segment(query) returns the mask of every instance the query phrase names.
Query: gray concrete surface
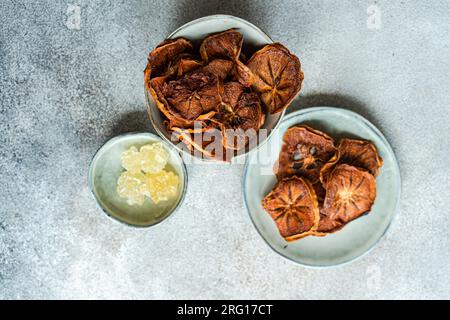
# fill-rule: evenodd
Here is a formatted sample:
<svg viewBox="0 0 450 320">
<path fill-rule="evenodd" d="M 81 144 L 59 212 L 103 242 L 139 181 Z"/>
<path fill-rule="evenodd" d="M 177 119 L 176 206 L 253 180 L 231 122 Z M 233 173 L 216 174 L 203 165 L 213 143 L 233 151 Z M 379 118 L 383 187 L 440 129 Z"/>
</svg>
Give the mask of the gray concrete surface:
<svg viewBox="0 0 450 320">
<path fill-rule="evenodd" d="M 382 24 L 369 20 L 373 15 L 372 1 L 157 1 L 74 1 L 1 1 L 0 6 L 0 272 L 0 298 L 299 298 L 450 298 L 450 170 L 450 1 L 376 1 Z M 182 209 L 172 219 L 154 229 L 135 230 L 108 219 L 96 206 L 86 185 L 88 164 L 96 149 L 109 138 L 123 132 L 152 129 L 146 117 L 142 81 L 147 52 L 175 28 L 195 18 L 215 13 L 227 13 L 245 18 L 264 29 L 276 40 L 284 43 L 301 57 L 306 78 L 297 108 L 318 105 L 339 105 L 361 113 L 381 129 L 393 146 L 400 163 L 403 180 L 401 209 L 387 237 L 367 256 L 347 266 L 323 270 L 306 269 L 285 260 L 271 251 L 253 228 L 242 202 L 240 186 L 242 166 L 189 166 L 189 191 Z M 81 22 L 77 31 L 76 12 L 69 4 L 79 5 Z"/>
</svg>

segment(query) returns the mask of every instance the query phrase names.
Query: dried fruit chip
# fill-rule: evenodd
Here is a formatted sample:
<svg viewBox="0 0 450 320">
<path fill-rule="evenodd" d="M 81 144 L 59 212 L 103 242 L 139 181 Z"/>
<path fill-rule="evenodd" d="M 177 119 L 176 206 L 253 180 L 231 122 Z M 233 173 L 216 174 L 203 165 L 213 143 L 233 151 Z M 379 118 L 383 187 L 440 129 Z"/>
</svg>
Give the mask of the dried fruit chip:
<svg viewBox="0 0 450 320">
<path fill-rule="evenodd" d="M 233 68 L 233 64 L 234 63 L 229 60 L 219 59 L 215 59 L 211 61 L 205 66 L 200 69 L 201 72 L 214 74 L 215 75 L 221 80 L 225 80 L 232 69 Z"/>
<path fill-rule="evenodd" d="M 164 96 L 162 92 L 163 87 L 165 86 L 169 78 L 168 76 L 162 76 L 154 78 L 149 81 L 150 85 L 149 85 L 148 89 L 156 104 L 158 108 L 164 115 L 168 119 L 169 123 L 169 128 L 176 126 L 181 127 L 188 127 L 193 125 L 193 122 L 185 119 L 175 111 L 172 109 Z M 214 114 L 212 112 L 211 116 Z"/>
<path fill-rule="evenodd" d="M 322 214 L 318 230 L 318 232 L 327 233 L 333 232 L 340 229 L 346 224 L 351 221 L 370 211 L 376 196 L 376 181 L 373 175 L 367 171 L 345 164 L 338 164 L 331 174 L 326 185 L 326 196 L 321 214 Z"/>
<path fill-rule="evenodd" d="M 243 42 L 243 38 L 242 34 L 237 31 L 233 29 L 218 33 L 213 34 L 205 38 L 202 43 L 200 47 L 200 53 L 204 61 L 208 61 L 214 58 L 229 59 L 233 61 L 237 60 L 240 54 Z"/>
<path fill-rule="evenodd" d="M 156 173 L 147 173 L 145 176 L 145 183 L 140 186 L 140 190 L 141 194 L 145 195 L 151 198 L 154 203 L 156 204 L 162 201 L 166 201 L 176 196 L 178 192 L 178 176 L 170 171 L 162 170 Z"/>
<path fill-rule="evenodd" d="M 213 123 L 213 126 L 202 127 L 201 129 L 186 129 L 177 127 L 173 127 L 172 130 L 179 140 L 183 142 L 192 154 L 201 154 L 207 158 L 219 161 L 230 161 L 229 153 L 223 148 L 224 140 L 222 132 L 224 131 L 223 125 L 219 123 Z"/>
<path fill-rule="evenodd" d="M 141 192 L 141 188 L 144 184 L 145 180 L 145 176 L 142 172 L 132 173 L 134 172 L 124 171 L 120 176 L 117 182 L 117 187 L 116 189 L 119 196 L 127 199 L 127 203 L 130 205 L 141 205 L 144 203 L 145 199 L 144 195 Z"/>
<path fill-rule="evenodd" d="M 368 141 L 349 139 L 342 139 L 338 147 L 338 151 L 334 157 L 321 169 L 321 182 L 326 185 L 326 181 L 329 175 L 335 166 L 342 163 L 351 165 L 362 168 L 367 170 L 376 177 L 383 162 L 382 158 L 378 154 L 377 150 L 373 143 Z"/>
<path fill-rule="evenodd" d="M 165 71 L 167 66 L 172 59 L 184 52 L 192 51 L 193 47 L 191 42 L 183 38 L 179 38 L 177 39 L 165 40 L 160 44 L 152 51 L 150 53 L 148 57 L 148 63 L 145 72 L 145 78 L 147 81 L 156 76 L 161 74 Z"/>
<path fill-rule="evenodd" d="M 239 100 L 244 91 L 244 88 L 240 83 L 231 81 L 224 84 L 224 88 L 222 96 L 222 101 L 225 105 L 225 108 L 229 110 L 233 109 L 238 103 Z"/>
<path fill-rule="evenodd" d="M 321 132 L 306 126 L 294 126 L 287 130 L 283 137 L 283 142 L 278 161 L 274 169 L 278 179 L 293 175 L 298 175 L 309 179 L 313 185 L 318 182 L 320 177 L 320 171 L 323 165 L 332 158 L 336 151 L 333 139 L 327 135 Z"/>
<path fill-rule="evenodd" d="M 256 93 L 242 93 L 242 89 L 239 89 L 240 84 L 231 82 L 225 85 L 224 92 L 224 101 L 228 102 L 221 111 L 217 118 L 219 122 L 224 125 L 225 133 L 224 145 L 227 148 L 238 150 L 246 146 L 249 141 L 257 138 L 257 133 L 262 124 L 264 117 L 262 112 L 259 98 Z M 241 95 L 237 95 L 240 91 Z M 236 103 L 236 98 L 238 99 Z"/>
<path fill-rule="evenodd" d="M 130 149 L 124 151 L 121 156 L 121 161 L 122 167 L 129 171 L 133 173 L 137 173 L 141 171 L 141 164 L 142 156 L 136 147 L 133 146 L 129 148 Z"/>
<path fill-rule="evenodd" d="M 185 74 L 193 71 L 201 67 L 202 63 L 195 58 L 195 57 L 190 54 L 182 54 L 173 59 L 169 65 L 167 74 L 171 76 L 176 76 L 176 78 L 180 78 L 181 77 Z"/>
<path fill-rule="evenodd" d="M 162 170 L 166 165 L 169 158 L 169 154 L 161 143 L 155 143 L 151 144 L 145 145 L 140 148 L 141 164 L 140 169 L 146 173 L 156 173 Z"/>
<path fill-rule="evenodd" d="M 253 75 L 252 86 L 255 91 L 260 94 L 261 100 L 271 114 L 280 112 L 288 106 L 300 90 L 303 76 L 299 59 L 294 55 L 289 52 L 289 50 L 279 43 L 275 43 L 266 46 L 254 54 L 250 59 L 247 64 Z"/>
<path fill-rule="evenodd" d="M 171 113 L 176 115 L 184 119 L 193 121 L 206 114 L 217 111 L 221 100 L 220 92 L 221 92 L 220 82 L 216 75 L 195 72 L 190 74 L 187 74 L 178 80 L 173 80 L 163 84 L 162 90 L 162 94 L 168 103 Z"/>
<path fill-rule="evenodd" d="M 312 233 L 317 229 L 319 222 L 319 210 L 317 204 L 317 200 L 313 188 L 306 180 L 294 176 L 280 181 L 275 187 L 262 201 L 262 206 L 270 215 L 277 225 L 281 235 L 288 241 L 297 240 Z"/>
<path fill-rule="evenodd" d="M 238 60 L 236 60 L 232 71 L 233 79 L 241 84 L 246 87 L 251 87 L 254 81 L 253 73 L 251 71 L 245 64 Z"/>
</svg>

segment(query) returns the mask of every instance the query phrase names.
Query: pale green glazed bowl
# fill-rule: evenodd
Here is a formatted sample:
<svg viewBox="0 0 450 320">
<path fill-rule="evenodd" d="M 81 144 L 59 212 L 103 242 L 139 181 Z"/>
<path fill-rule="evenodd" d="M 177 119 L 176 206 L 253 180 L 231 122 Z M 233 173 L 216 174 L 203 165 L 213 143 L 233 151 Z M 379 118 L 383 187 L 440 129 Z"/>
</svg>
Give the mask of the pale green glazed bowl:
<svg viewBox="0 0 450 320">
<path fill-rule="evenodd" d="M 179 154 L 173 148 L 160 138 L 152 133 L 142 132 L 130 133 L 117 136 L 106 142 L 96 153 L 90 164 L 88 182 L 93 195 L 101 209 L 109 216 L 121 222 L 138 227 L 147 227 L 155 225 L 163 221 L 175 211 L 181 204 L 184 198 L 187 186 L 187 175 L 185 166 Z M 133 205 L 128 205 L 125 199 L 119 197 L 116 190 L 117 180 L 120 175 L 124 170 L 121 165 L 121 153 L 132 146 L 140 147 L 143 145 L 157 142 L 161 142 L 169 153 L 170 157 L 165 169 L 172 171 L 178 175 L 180 181 L 178 195 L 174 201 L 165 201 L 155 204 L 147 198 L 142 206 Z"/>
</svg>

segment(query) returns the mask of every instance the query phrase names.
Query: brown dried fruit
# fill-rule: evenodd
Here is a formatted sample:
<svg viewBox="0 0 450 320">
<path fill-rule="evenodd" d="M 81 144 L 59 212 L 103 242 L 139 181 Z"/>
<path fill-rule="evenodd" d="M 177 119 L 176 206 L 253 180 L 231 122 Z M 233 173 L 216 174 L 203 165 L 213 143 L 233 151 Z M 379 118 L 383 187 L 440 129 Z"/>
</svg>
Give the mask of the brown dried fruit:
<svg viewBox="0 0 450 320">
<path fill-rule="evenodd" d="M 255 91 L 260 94 L 260 98 L 271 114 L 280 112 L 289 106 L 290 103 L 295 97 L 300 90 L 303 76 L 299 59 L 294 55 L 285 47 L 277 42 L 266 46 L 254 54 L 250 59 L 247 64 L 253 75 L 252 86 Z"/>
<path fill-rule="evenodd" d="M 148 90 L 153 98 L 158 108 L 164 115 L 168 119 L 169 123 L 169 128 L 173 126 L 185 127 L 189 127 L 193 125 L 193 122 L 185 119 L 175 113 L 172 112 L 169 104 L 162 93 L 162 88 L 168 80 L 168 76 L 161 76 L 152 79 L 149 81 L 149 85 Z M 210 115 L 212 118 L 213 114 Z"/>
<path fill-rule="evenodd" d="M 333 139 L 327 135 L 319 131 L 313 129 L 307 126 L 294 126 L 287 130 L 283 137 L 283 142 L 278 161 L 274 171 L 278 179 L 293 175 L 298 175 L 306 178 L 310 180 L 312 184 L 316 184 L 319 180 L 321 167 L 331 159 L 336 152 Z"/>
<path fill-rule="evenodd" d="M 273 190 L 262 200 L 262 206 L 270 215 L 275 222 L 278 228 L 280 233 L 287 241 L 291 241 L 299 239 L 309 234 L 317 229 L 319 221 L 319 210 L 317 204 L 317 200 L 312 186 L 304 179 L 294 176 L 285 179 L 277 183 Z"/>
<path fill-rule="evenodd" d="M 240 83 L 231 81 L 224 84 L 224 90 L 222 96 L 222 100 L 223 104 L 225 104 L 227 109 L 229 110 L 234 108 L 237 104 L 239 100 L 245 89 Z"/>
<path fill-rule="evenodd" d="M 199 72 L 195 72 L 186 75 L 179 79 L 170 81 L 164 84 L 161 91 L 171 110 L 171 113 L 181 117 L 189 121 L 199 120 L 199 118 L 211 112 L 217 111 L 221 101 L 221 85 L 217 76 Z"/>
<path fill-rule="evenodd" d="M 240 54 L 243 42 L 243 35 L 234 29 L 230 29 L 223 32 L 213 34 L 205 38 L 201 44 L 200 49 L 200 53 L 203 60 L 208 61 L 215 58 L 225 59 L 229 59 L 233 61 L 237 60 Z"/>
<path fill-rule="evenodd" d="M 366 171 L 346 164 L 338 164 L 331 174 L 326 185 L 326 195 L 323 207 L 321 211 L 321 217 L 319 227 L 317 231 L 320 233 L 326 233 L 335 232 L 351 221 L 370 211 L 376 196 L 376 181 L 373 175 Z"/>
<path fill-rule="evenodd" d="M 244 86 L 247 87 L 251 87 L 253 83 L 253 78 L 254 80 L 253 74 L 249 68 L 243 63 L 241 61 L 237 60 L 235 62 L 233 70 L 232 69 L 233 78 Z"/>
<path fill-rule="evenodd" d="M 148 58 L 148 63 L 145 72 L 145 78 L 147 81 L 156 76 L 160 75 L 165 72 L 166 68 L 171 60 L 182 53 L 191 51 L 193 47 L 192 43 L 186 39 L 182 38 L 166 40 L 159 44 L 154 50 L 150 52 Z"/>
<path fill-rule="evenodd" d="M 218 122 L 222 123 L 225 135 L 224 140 L 224 146 L 230 149 L 239 150 L 246 146 L 249 141 L 257 138 L 257 133 L 264 120 L 264 115 L 262 111 L 259 98 L 256 93 L 244 93 L 242 85 L 235 82 L 230 82 L 224 85 L 224 93 L 223 98 L 224 104 L 216 118 Z"/>
<path fill-rule="evenodd" d="M 327 163 L 324 166 L 321 170 L 321 182 L 326 185 L 326 181 L 329 175 L 335 166 L 342 163 L 351 165 L 368 170 L 373 175 L 376 177 L 383 162 L 382 158 L 380 157 L 374 144 L 368 141 L 351 139 L 342 139 L 338 147 L 338 151 L 334 157 Z"/>
<path fill-rule="evenodd" d="M 187 73 L 191 72 L 201 67 L 202 66 L 202 62 L 198 61 L 195 57 L 190 54 L 181 54 L 175 58 L 171 61 L 168 68 L 167 75 L 172 76 L 176 76 L 174 77 L 179 78 L 181 77 Z"/>
<path fill-rule="evenodd" d="M 200 129 L 187 129 L 176 127 L 171 128 L 175 134 L 178 138 L 181 141 L 185 144 L 192 154 L 199 152 L 207 158 L 212 159 L 218 161 L 230 161 L 227 157 L 227 151 L 223 147 L 222 141 L 223 137 L 222 133 L 224 129 L 220 130 L 217 130 L 217 125 L 203 127 Z M 201 134 L 201 138 L 199 135 L 196 140 L 195 134 Z"/>
</svg>

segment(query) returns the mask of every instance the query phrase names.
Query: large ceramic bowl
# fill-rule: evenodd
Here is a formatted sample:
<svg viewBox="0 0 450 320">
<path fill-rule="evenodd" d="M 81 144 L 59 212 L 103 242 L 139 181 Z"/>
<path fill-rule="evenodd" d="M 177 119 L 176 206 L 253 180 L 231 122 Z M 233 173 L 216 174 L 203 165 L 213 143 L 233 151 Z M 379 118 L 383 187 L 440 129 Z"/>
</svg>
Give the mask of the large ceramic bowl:
<svg viewBox="0 0 450 320">
<path fill-rule="evenodd" d="M 306 266 L 321 267 L 334 266 L 350 262 L 370 251 L 379 241 L 387 231 L 398 208 L 400 197 L 401 182 L 399 169 L 395 155 L 388 142 L 379 130 L 363 117 L 355 113 L 344 109 L 325 107 L 317 107 L 297 111 L 285 117 L 269 142 L 248 157 L 244 170 L 243 183 L 243 195 L 248 212 L 254 225 L 264 240 L 274 251 L 290 260 Z M 376 179 L 377 183 L 377 196 L 370 213 L 351 222 L 341 230 L 325 237 L 308 237 L 292 242 L 286 242 L 280 235 L 274 222 L 261 206 L 261 201 L 270 191 L 276 183 L 276 178 L 273 172 L 273 166 L 278 157 L 281 146 L 282 137 L 288 128 L 300 124 L 305 124 L 327 133 L 337 141 L 343 137 L 365 139 L 373 142 L 384 162 Z"/>
<path fill-rule="evenodd" d="M 182 37 L 189 39 L 195 44 L 199 44 L 200 41 L 210 34 L 226 30 L 232 28 L 236 29 L 243 34 L 244 39 L 243 50 L 244 53 L 252 53 L 263 46 L 267 44 L 273 43 L 272 39 L 259 28 L 247 21 L 237 17 L 226 15 L 213 15 L 194 20 L 182 26 L 170 34 L 167 38 L 170 39 Z M 176 145 L 180 142 L 171 140 L 171 132 L 169 132 L 163 123 L 164 117 L 157 107 L 151 95 L 146 90 L 146 98 L 149 116 L 152 123 L 158 134 L 169 143 L 171 143 L 179 150 L 190 156 L 191 154 L 181 147 Z M 233 158 L 234 163 L 245 158 L 246 154 L 268 141 L 272 132 L 278 125 L 284 114 L 284 111 L 274 115 L 266 114 L 266 120 L 262 128 L 268 130 L 268 134 L 266 139 L 260 140 L 258 144 L 246 149 L 246 150 Z M 206 159 L 198 157 L 198 159 Z"/>
</svg>

